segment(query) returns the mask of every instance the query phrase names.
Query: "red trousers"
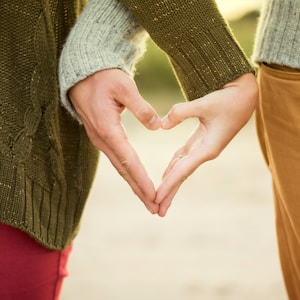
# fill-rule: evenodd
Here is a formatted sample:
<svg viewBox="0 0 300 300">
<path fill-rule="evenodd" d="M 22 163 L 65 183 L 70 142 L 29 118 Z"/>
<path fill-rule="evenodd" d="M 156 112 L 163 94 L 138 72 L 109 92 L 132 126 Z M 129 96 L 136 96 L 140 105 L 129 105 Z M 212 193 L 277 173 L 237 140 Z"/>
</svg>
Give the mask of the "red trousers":
<svg viewBox="0 0 300 300">
<path fill-rule="evenodd" d="M 25 233 L 12 227 L 0 223 L 0 300 L 58 300 L 62 285 L 63 280 L 67 275 L 66 264 L 72 247 L 70 247 L 63 251 L 56 251 L 50 250 L 42 246 Z"/>
</svg>

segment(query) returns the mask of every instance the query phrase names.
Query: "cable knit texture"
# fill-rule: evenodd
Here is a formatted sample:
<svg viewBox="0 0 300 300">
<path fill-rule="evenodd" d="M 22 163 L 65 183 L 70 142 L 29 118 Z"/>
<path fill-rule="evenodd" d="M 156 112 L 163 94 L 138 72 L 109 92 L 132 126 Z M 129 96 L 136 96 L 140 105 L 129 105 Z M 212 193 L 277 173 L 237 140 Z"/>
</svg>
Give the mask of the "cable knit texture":
<svg viewBox="0 0 300 300">
<path fill-rule="evenodd" d="M 274 63 L 300 69 L 300 57 L 299 53 L 300 45 L 300 4 L 299 0 L 264 0 L 255 41 L 254 51 L 252 59 L 257 63 L 265 62 L 268 63 Z"/>
<path fill-rule="evenodd" d="M 76 13 L 81 10 L 83 0 L 38 0 L 32 1 L 16 0 L 10 1 L 0 1 L 1 16 L 0 21 L 0 78 L 2 85 L 0 95 L 0 221 L 25 231 L 46 247 L 53 249 L 62 249 L 68 246 L 77 233 L 81 217 L 95 172 L 98 155 L 98 151 L 91 145 L 84 130 L 59 103 L 58 74 L 58 58 L 65 40 L 76 20 Z M 244 73 L 253 71 L 247 59 L 232 36 L 226 23 L 220 15 L 213 1 L 196 0 L 122 1 L 132 14 L 115 0 L 92 0 L 71 34 L 62 55 L 60 73 L 62 99 L 72 113 L 66 94 L 69 87 L 96 71 L 108 68 L 117 67 L 132 75 L 136 61 L 142 55 L 146 32 L 137 24 L 136 20 L 149 32 L 154 40 L 169 56 L 185 93 L 190 100 L 212 91 Z"/>
<path fill-rule="evenodd" d="M 0 96 L 0 221 L 26 232 L 46 247 L 53 249 L 62 249 L 68 246 L 77 233 L 82 212 L 93 178 L 97 162 L 98 152 L 90 143 L 83 128 L 60 106 L 57 75 L 58 57 L 65 39 L 76 19 L 76 14 L 82 7 L 82 1 L 70 0 L 38 0 L 34 1 L 10 0 L 0 2 L 1 17 L 0 22 L 0 79 L 1 83 Z"/>
<path fill-rule="evenodd" d="M 132 14 L 117 0 L 90 0 L 78 21 L 72 30 L 65 45 L 60 58 L 59 71 L 61 98 L 62 103 L 71 114 L 75 118 L 80 121 L 67 96 L 68 90 L 79 81 L 100 70 L 112 68 L 118 68 L 122 70 L 132 77 L 134 70 L 134 66 L 145 51 L 145 43 L 147 35 L 143 28 L 138 24 Z"/>
</svg>

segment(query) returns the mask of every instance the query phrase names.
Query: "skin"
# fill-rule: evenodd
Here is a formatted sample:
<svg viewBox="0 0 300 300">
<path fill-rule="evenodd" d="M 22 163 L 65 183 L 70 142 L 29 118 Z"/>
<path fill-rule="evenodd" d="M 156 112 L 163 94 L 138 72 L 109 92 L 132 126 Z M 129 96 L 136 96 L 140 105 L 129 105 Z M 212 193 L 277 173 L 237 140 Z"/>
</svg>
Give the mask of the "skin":
<svg viewBox="0 0 300 300">
<path fill-rule="evenodd" d="M 69 90 L 69 97 L 76 111 L 84 126 L 88 136 L 94 146 L 104 153 L 119 173 L 128 183 L 134 192 L 141 200 L 149 211 L 154 214 L 158 213 L 159 209 L 159 204 L 155 203 L 156 195 L 155 188 L 136 152 L 129 142 L 124 128 L 121 122 L 121 115 L 125 108 L 129 109 L 138 120 L 147 128 L 151 130 L 155 130 L 161 127 L 161 121 L 158 115 L 155 111 L 140 95 L 134 81 L 122 71 L 118 69 L 111 69 L 98 72 L 81 81 Z"/>
<path fill-rule="evenodd" d="M 166 170 L 163 176 L 162 181 L 157 191 L 156 202 L 160 204 L 159 215 L 164 217 L 168 209 L 181 184 L 203 163 L 216 158 L 245 124 L 250 118 L 257 105 L 258 99 L 258 89 L 256 79 L 253 74 L 248 73 L 227 84 L 222 88 L 201 98 L 188 102 L 176 104 L 162 121 L 162 128 L 166 129 L 171 129 L 183 121 L 189 118 L 198 118 L 199 124 L 183 146 L 175 153 Z"/>
<path fill-rule="evenodd" d="M 97 72 L 76 84 L 69 92 L 69 96 L 74 107 L 85 128 L 92 143 L 107 156 L 119 173 L 128 183 L 134 192 L 141 200 L 149 211 L 162 217 L 166 215 L 174 197 L 183 182 L 203 163 L 216 158 L 242 127 L 246 124 L 256 107 L 258 99 L 258 90 L 255 76 L 250 73 L 246 74 L 227 84 L 222 88 L 201 98 L 188 102 L 184 102 L 174 105 L 166 116 L 161 120 L 156 112 L 141 96 L 133 80 L 125 73 L 118 69 L 110 69 Z M 198 118 L 199 124 L 183 146 L 177 150 L 164 173 L 162 181 L 157 190 L 155 188 L 136 152 L 128 141 L 126 132 L 121 123 L 121 115 L 125 108 L 129 109 L 133 114 L 147 129 L 154 130 L 161 128 L 169 130 L 188 118 Z"/>
</svg>

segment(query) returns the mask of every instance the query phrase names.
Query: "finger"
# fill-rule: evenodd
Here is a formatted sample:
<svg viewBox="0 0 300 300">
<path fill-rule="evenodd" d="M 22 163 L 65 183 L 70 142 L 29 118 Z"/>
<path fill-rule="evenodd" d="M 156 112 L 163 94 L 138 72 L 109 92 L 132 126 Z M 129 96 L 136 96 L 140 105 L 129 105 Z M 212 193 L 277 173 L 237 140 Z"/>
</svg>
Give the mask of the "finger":
<svg viewBox="0 0 300 300">
<path fill-rule="evenodd" d="M 182 122 L 187 119 L 195 117 L 199 118 L 201 110 L 201 106 L 200 99 L 199 99 L 192 101 L 188 102 L 184 102 L 176 104 L 172 107 L 168 113 L 162 120 L 162 128 L 165 129 L 170 129 L 174 127 Z"/>
<path fill-rule="evenodd" d="M 205 133 L 207 130 L 203 127 L 201 123 L 194 129 L 194 130 L 191 135 L 187 140 L 184 146 L 183 146 L 176 151 L 165 171 L 164 170 L 163 178 L 170 172 L 175 164 L 180 160 L 185 159 L 188 154 L 196 148 L 194 147 L 201 147 Z"/>
<path fill-rule="evenodd" d="M 155 130 L 161 127 L 161 122 L 160 118 L 157 113 L 151 105 L 146 101 L 144 99 L 140 94 L 137 88 L 133 81 L 131 87 L 126 86 L 126 88 L 121 90 L 120 98 L 122 96 L 122 104 L 127 107 L 140 122 L 148 129 Z"/>
<path fill-rule="evenodd" d="M 173 200 L 177 192 L 182 184 L 187 178 L 187 177 L 181 175 L 176 179 L 174 179 L 168 180 L 168 176 L 165 178 L 160 186 L 157 191 L 157 195 L 156 202 L 159 203 L 159 208 L 158 215 L 162 217 L 164 217 L 172 203 Z"/>
<path fill-rule="evenodd" d="M 124 136 L 121 138 L 121 134 L 117 134 L 106 141 L 101 147 L 103 151 L 109 159 L 118 172 L 128 183 L 132 189 L 135 194 L 139 197 L 148 209 L 153 213 L 157 213 L 158 209 L 158 205 L 154 203 L 155 197 L 156 195 L 155 188 L 136 152 Z"/>
<path fill-rule="evenodd" d="M 121 125 L 119 119 L 115 119 L 113 116 L 106 122 L 97 125 L 97 123 L 90 122 L 90 120 L 83 115 L 83 123 L 86 129 L 86 131 L 93 145 L 105 154 L 119 173 L 128 183 L 136 195 L 143 201 L 146 206 L 152 213 L 156 213 L 158 209 L 158 205 L 154 203 L 155 197 L 155 188 L 139 158 L 133 147 L 129 143 L 124 129 Z M 102 119 L 106 117 L 110 113 L 107 113 Z"/>
<path fill-rule="evenodd" d="M 158 205 L 154 202 L 155 194 L 155 190 L 154 186 L 148 176 L 146 172 L 141 165 L 138 160 L 132 157 L 125 161 L 120 162 L 120 160 L 114 153 L 109 150 L 104 150 L 104 152 L 120 175 L 126 180 L 133 191 L 139 198 L 144 204 L 151 213 L 157 213 L 158 209 Z M 134 177 L 132 174 L 131 169 L 135 170 Z M 137 181 L 136 175 L 139 179 Z"/>
<path fill-rule="evenodd" d="M 165 199 L 159 204 L 159 209 L 157 213 L 160 217 L 164 217 L 167 213 L 168 209 L 169 209 L 176 194 L 180 186 L 178 186 L 178 189 L 175 189 L 170 192 L 172 193 L 169 193 L 167 198 L 163 198 Z"/>
<path fill-rule="evenodd" d="M 141 200 L 149 210 L 153 213 L 157 213 L 158 205 L 154 203 L 156 193 L 155 188 L 153 184 L 139 160 L 137 155 L 135 155 L 132 151 L 131 155 L 127 150 L 127 159 L 121 159 L 114 154 L 114 152 L 106 151 L 106 154 L 118 172 L 129 184 L 133 191 Z"/>
<path fill-rule="evenodd" d="M 158 187 L 156 195 L 156 200 L 155 202 L 160 204 L 158 214 L 159 216 L 163 217 L 166 215 L 167 211 L 171 205 L 172 201 L 183 182 L 187 179 L 189 175 L 193 173 L 195 169 L 194 162 L 192 157 L 186 157 L 186 161 L 178 161 L 174 166 L 172 170 L 163 180 L 160 186 Z"/>
<path fill-rule="evenodd" d="M 168 207 L 174 196 L 183 182 L 204 162 L 209 159 L 209 151 L 207 146 L 205 143 L 204 131 L 200 124 L 191 136 L 187 141 L 185 145 L 176 152 L 164 173 L 162 182 L 157 191 L 156 198 L 155 202 L 162 204 L 165 200 L 165 203 L 169 203 L 166 207 Z"/>
<path fill-rule="evenodd" d="M 158 189 L 156 194 L 156 198 L 155 202 L 160 203 L 174 193 L 174 191 L 177 191 L 180 186 L 193 172 L 195 168 L 199 166 L 198 158 L 194 158 L 194 154 L 188 154 L 184 157 L 178 159 L 168 173 L 166 173 Z"/>
<path fill-rule="evenodd" d="M 121 123 L 121 113 L 127 105 L 123 104 L 124 98 L 129 100 L 137 95 L 138 100 L 140 96 L 133 81 L 121 70 L 107 70 L 98 72 L 77 84 L 72 89 L 69 94 L 73 104 L 82 122 L 91 141 L 99 150 L 104 152 L 118 171 L 129 184 L 133 190 L 145 204 L 149 208 L 155 213 L 158 209 L 158 205 L 152 202 L 155 200 L 155 189 L 136 153 L 128 142 L 127 137 Z M 157 121 L 145 120 L 143 122 L 150 123 L 149 128 L 155 128 L 160 127 L 160 120 L 157 126 Z M 127 97 L 122 96 L 126 94 L 127 88 L 133 96 Z M 133 93 L 129 90 L 133 87 Z M 132 108 L 136 108 L 135 104 Z"/>
<path fill-rule="evenodd" d="M 179 162 L 179 160 L 184 159 L 185 154 L 186 156 L 187 151 L 185 151 L 185 147 L 181 147 L 173 156 L 167 167 L 164 172 L 162 178 L 164 178 L 172 169 L 177 162 Z"/>
</svg>

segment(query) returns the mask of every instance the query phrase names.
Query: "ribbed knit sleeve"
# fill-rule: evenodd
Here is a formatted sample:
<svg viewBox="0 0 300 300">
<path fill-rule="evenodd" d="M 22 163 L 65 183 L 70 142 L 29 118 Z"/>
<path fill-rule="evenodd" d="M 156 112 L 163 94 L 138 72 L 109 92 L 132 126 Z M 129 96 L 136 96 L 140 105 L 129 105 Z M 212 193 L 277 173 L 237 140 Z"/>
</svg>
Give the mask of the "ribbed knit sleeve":
<svg viewBox="0 0 300 300">
<path fill-rule="evenodd" d="M 300 45 L 300 4 L 299 0 L 264 0 L 256 36 L 253 55 L 252 59 L 257 63 L 265 62 L 268 63 L 274 63 L 284 65 L 295 68 L 300 68 L 300 57 L 299 53 Z"/>
<path fill-rule="evenodd" d="M 245 73 L 253 72 L 253 68 L 230 31 L 226 22 L 220 13 L 214 0 L 119 0 L 123 3 L 130 9 L 155 42 L 168 56 L 176 72 L 177 77 L 186 96 L 190 100 L 200 97 L 221 87 L 225 84 Z"/>
<path fill-rule="evenodd" d="M 76 113 L 69 100 L 67 94 L 68 90 L 78 82 L 84 79 L 97 71 L 112 68 L 117 68 L 121 69 L 133 77 L 134 67 L 137 61 L 145 51 L 145 42 L 147 35 L 145 31 L 136 21 L 132 14 L 118 0 L 91 0 L 86 7 L 70 34 L 64 47 L 60 58 L 59 69 L 60 92 L 62 104 L 66 107 L 73 117 L 78 119 Z"/>
</svg>

